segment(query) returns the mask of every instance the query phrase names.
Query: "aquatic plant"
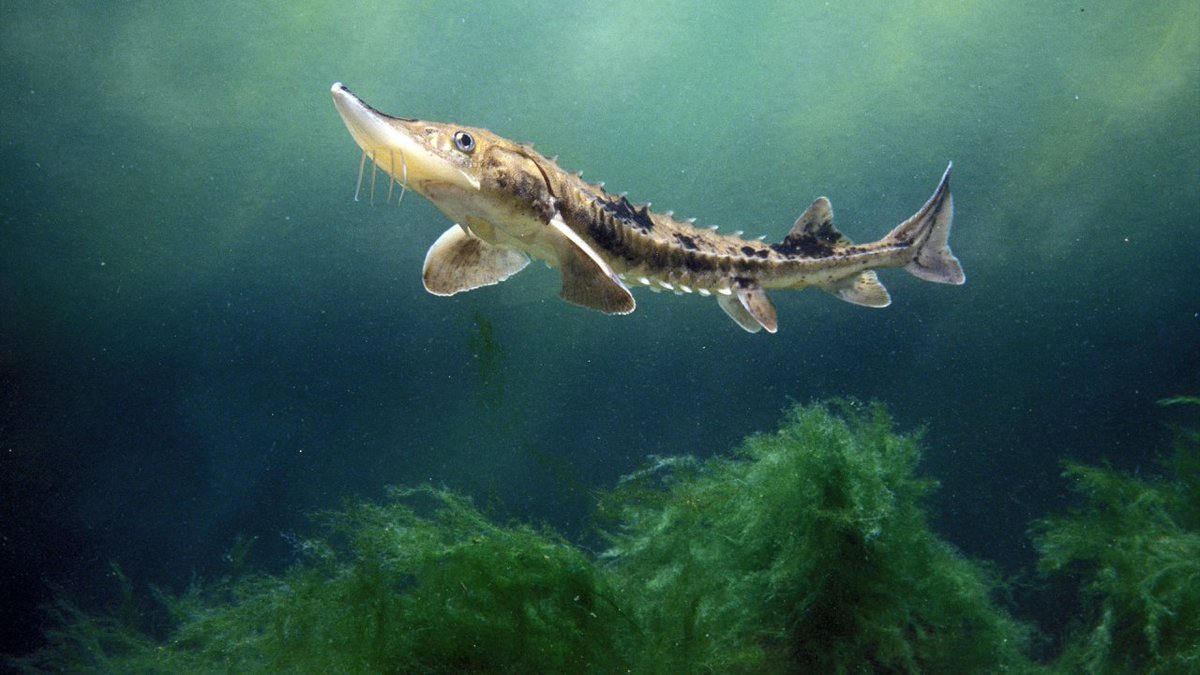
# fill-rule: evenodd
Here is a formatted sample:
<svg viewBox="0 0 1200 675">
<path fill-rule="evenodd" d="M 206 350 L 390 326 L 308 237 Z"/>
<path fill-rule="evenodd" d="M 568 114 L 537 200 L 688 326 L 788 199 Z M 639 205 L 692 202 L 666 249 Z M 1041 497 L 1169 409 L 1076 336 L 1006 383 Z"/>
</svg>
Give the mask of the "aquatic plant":
<svg viewBox="0 0 1200 675">
<path fill-rule="evenodd" d="M 623 521 L 606 556 L 614 568 L 624 596 L 639 599 L 631 610 L 652 644 L 634 669 L 638 672 L 960 672 L 995 672 L 1029 667 L 1021 652 L 1028 631 L 988 600 L 995 581 L 986 570 L 964 558 L 929 529 L 921 503 L 935 483 L 913 476 L 919 456 L 917 437 L 897 435 L 882 407 L 842 404 L 839 417 L 826 406 L 793 407 L 777 433 L 750 437 L 731 460 L 664 461 L 622 482 L 605 506 Z"/>
<path fill-rule="evenodd" d="M 1110 468 L 1067 462 L 1064 477 L 1084 500 L 1083 505 L 1067 515 L 1045 519 L 1034 525 L 1034 538 L 1041 555 L 1040 566 L 1046 573 L 1080 575 L 1090 617 L 1069 638 L 1058 665 L 1066 672 L 1115 673 L 1179 673 L 1200 671 L 1200 431 L 1181 428 L 1176 429 L 1172 456 L 1162 463 L 1172 478 L 1152 480 L 1124 474 Z M 1200 404 L 1199 398 L 1183 397 L 1161 401 L 1164 405 Z"/>
<path fill-rule="evenodd" d="M 56 589 L 56 602 L 46 610 L 54 625 L 46 631 L 47 647 L 27 657 L 16 659 L 6 659 L 6 664 L 15 670 L 32 673 L 107 673 L 124 672 L 124 666 L 144 654 L 152 653 L 159 645 L 145 629 L 144 609 L 135 594 L 133 584 L 115 563 L 110 566 L 113 578 L 119 583 L 120 601 L 106 613 L 92 614 L 84 611 L 68 599 L 62 589 Z"/>
<path fill-rule="evenodd" d="M 463 497 L 430 488 L 392 490 L 383 504 L 357 504 L 320 517 L 322 535 L 298 542 L 302 560 L 281 576 L 251 575 L 198 586 L 181 596 L 158 593 L 172 623 L 151 638 L 136 613 L 101 620 L 71 609 L 45 651 L 15 663 L 26 671 L 117 672 L 465 673 L 1012 672 L 1032 668 L 1021 653 L 1027 630 L 989 601 L 996 581 L 985 569 L 965 559 L 928 528 L 921 502 L 935 484 L 914 475 L 919 455 L 916 436 L 897 435 L 882 407 L 848 404 L 792 408 L 777 433 L 750 437 L 732 458 L 667 458 L 624 480 L 601 500 L 604 512 L 617 518 L 607 552 L 598 561 L 553 533 L 525 526 L 493 524 Z"/>
<path fill-rule="evenodd" d="M 476 363 L 476 372 L 478 388 L 477 403 L 482 407 L 490 409 L 498 409 L 504 400 L 505 386 L 504 370 L 505 358 L 505 351 L 498 338 L 493 323 L 477 310 L 472 317 L 474 329 L 468 338 L 467 345 Z"/>
<path fill-rule="evenodd" d="M 554 534 L 523 526 L 503 527 L 490 523 L 465 499 L 438 489 L 393 490 L 385 505 L 360 504 L 323 517 L 328 536 L 302 542 L 306 560 L 281 577 L 260 576 L 194 589 L 181 597 L 160 596 L 178 623 L 164 643 L 152 641 L 125 622 L 97 621 L 78 611 L 66 617 L 69 629 L 52 636 L 52 647 L 20 663 L 28 671 L 112 672 L 475 673 L 608 672 L 620 663 L 622 637 L 632 626 L 621 616 L 603 573 L 581 552 Z"/>
</svg>

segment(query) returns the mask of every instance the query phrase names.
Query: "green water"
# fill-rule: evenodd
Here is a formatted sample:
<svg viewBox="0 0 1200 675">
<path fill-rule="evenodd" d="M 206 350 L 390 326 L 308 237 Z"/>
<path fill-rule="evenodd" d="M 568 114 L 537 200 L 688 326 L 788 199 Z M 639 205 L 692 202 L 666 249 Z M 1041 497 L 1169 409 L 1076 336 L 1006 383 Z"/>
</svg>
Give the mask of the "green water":
<svg viewBox="0 0 1200 675">
<path fill-rule="evenodd" d="M 1195 242 L 1200 231 L 1200 7 L 1193 1 L 995 4 L 945 1 L 884 3 L 415 3 L 7 3 L 0 7 L 0 413 L 1 623 L 23 627 L 0 652 L 28 651 L 40 642 L 35 606 L 50 596 L 43 579 L 92 595 L 114 559 L 135 579 L 181 588 L 193 573 L 213 573 L 237 533 L 260 535 L 260 565 L 283 567 L 292 553 L 284 533 L 305 527 L 304 514 L 382 492 L 385 485 L 430 482 L 470 494 L 502 515 L 547 522 L 578 541 L 588 539 L 593 494 L 656 455 L 723 453 L 752 432 L 774 429 L 787 402 L 848 395 L 885 402 L 903 428 L 927 426 L 923 471 L 943 484 L 930 503 L 933 528 L 967 553 L 1015 573 L 1034 564 L 1027 524 L 1066 504 L 1059 462 L 1068 456 L 1140 472 L 1167 437 L 1155 399 L 1200 391 L 1200 295 Z M 535 265 L 504 284 L 447 299 L 425 294 L 418 274 L 426 249 L 449 223 L 413 193 L 399 206 L 353 202 L 359 155 L 328 98 L 336 80 L 390 114 L 472 124 L 524 142 L 641 203 L 776 241 L 816 195 L 830 197 L 840 230 L 856 241 L 874 240 L 919 207 L 951 160 L 956 219 L 951 242 L 968 276 L 963 288 L 925 284 L 897 271 L 880 275 L 895 303 L 882 312 L 849 305 L 818 291 L 775 294 L 780 334 L 745 335 L 709 299 L 640 293 L 634 315 L 608 318 L 558 301 L 558 275 Z M 1032 599 L 1025 610 L 1040 620 L 1054 613 Z"/>
</svg>

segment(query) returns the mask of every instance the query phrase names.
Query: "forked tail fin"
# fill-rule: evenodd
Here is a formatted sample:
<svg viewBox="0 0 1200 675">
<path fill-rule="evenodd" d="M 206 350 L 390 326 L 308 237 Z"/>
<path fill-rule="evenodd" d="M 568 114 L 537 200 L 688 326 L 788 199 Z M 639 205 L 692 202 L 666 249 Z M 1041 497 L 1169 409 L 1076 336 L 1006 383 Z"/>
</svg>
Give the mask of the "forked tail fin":
<svg viewBox="0 0 1200 675">
<path fill-rule="evenodd" d="M 935 283 L 964 284 L 965 278 L 960 263 L 951 251 L 948 242 L 953 214 L 953 201 L 950 193 L 949 180 L 952 163 L 946 170 L 935 192 L 919 211 L 894 229 L 885 239 L 899 246 L 912 246 L 915 250 L 913 257 L 903 268 L 917 277 Z"/>
</svg>

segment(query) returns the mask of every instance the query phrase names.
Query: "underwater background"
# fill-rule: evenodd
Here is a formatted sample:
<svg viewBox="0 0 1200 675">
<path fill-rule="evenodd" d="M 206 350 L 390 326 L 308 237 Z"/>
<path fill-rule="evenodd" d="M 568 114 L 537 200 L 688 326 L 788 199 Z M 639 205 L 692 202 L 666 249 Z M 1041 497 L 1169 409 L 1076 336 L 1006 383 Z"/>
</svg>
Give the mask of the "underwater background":
<svg viewBox="0 0 1200 675">
<path fill-rule="evenodd" d="M 976 2 L 556 3 L 89 3 L 3 2 L 0 11 L 0 460 L 0 655 L 38 649 L 53 621 L 38 609 L 58 592 L 93 610 L 119 593 L 112 562 L 134 583 L 182 591 L 196 579 L 219 577 L 245 539 L 255 568 L 277 573 L 294 564 L 312 513 L 384 496 L 388 486 L 428 484 L 468 495 L 494 518 L 545 524 L 586 549 L 600 549 L 593 523 L 597 492 L 664 456 L 725 454 L 755 432 L 774 432 L 790 404 L 844 396 L 882 402 L 902 432 L 924 427 L 919 473 L 941 484 L 926 500 L 931 528 L 962 552 L 1017 580 L 1007 610 L 1054 636 L 1082 610 L 1071 585 L 1038 577 L 1030 524 L 1074 504 L 1061 464 L 1067 458 L 1141 476 L 1172 439 L 1157 399 L 1200 392 L 1200 5 L 1190 0 L 1149 3 Z M 538 265 L 500 285 L 445 299 L 426 294 L 419 278 L 424 252 L 449 223 L 420 197 L 353 201 L 359 156 L 327 93 L 337 80 L 386 113 L 480 126 L 523 142 L 640 203 L 777 241 L 815 196 L 829 196 L 841 231 L 856 241 L 874 241 L 922 205 L 952 160 L 956 219 L 950 242 L 968 277 L 962 288 L 927 284 L 896 270 L 880 274 L 895 302 L 882 312 L 851 306 L 818 291 L 775 293 L 780 333 L 746 335 L 707 299 L 638 292 L 636 313 L 614 318 L 560 302 L 557 274 Z"/>
</svg>

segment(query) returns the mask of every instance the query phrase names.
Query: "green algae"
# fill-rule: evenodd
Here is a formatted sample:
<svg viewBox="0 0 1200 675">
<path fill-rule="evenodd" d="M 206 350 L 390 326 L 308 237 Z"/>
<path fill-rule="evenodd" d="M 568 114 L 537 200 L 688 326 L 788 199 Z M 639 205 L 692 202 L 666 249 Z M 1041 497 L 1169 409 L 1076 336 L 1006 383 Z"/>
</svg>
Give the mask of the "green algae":
<svg viewBox="0 0 1200 675">
<path fill-rule="evenodd" d="M 897 435 L 882 408 L 842 405 L 840 416 L 821 406 L 792 408 L 778 433 L 749 438 L 732 459 L 719 458 L 703 463 L 670 461 L 626 481 L 618 491 L 628 493 L 621 506 L 624 523 L 608 552 L 626 594 L 643 598 L 633 611 L 654 646 L 647 653 L 671 658 L 635 669 L 641 672 L 993 672 L 1026 668 L 1022 650 L 1027 631 L 988 600 L 995 580 L 930 532 L 921 503 L 935 484 L 913 476 L 919 456 L 917 438 Z M 665 492 L 646 485 L 652 481 L 665 486 Z"/>
<path fill-rule="evenodd" d="M 177 623 L 166 640 L 155 643 L 131 626 L 112 620 L 97 622 L 77 611 L 67 618 L 70 630 L 52 636 L 53 646 L 21 664 L 29 671 L 152 673 L 272 672 L 291 673 L 479 673 L 606 672 L 624 650 L 617 643 L 631 625 L 620 614 L 603 574 L 585 555 L 554 534 L 523 526 L 503 527 L 491 523 L 463 498 L 438 489 L 393 490 L 386 504 L 360 504 L 322 517 L 327 534 L 301 543 L 306 559 L 281 577 L 259 575 L 197 588 L 178 598 L 160 596 Z"/>
<path fill-rule="evenodd" d="M 504 400 L 505 386 L 504 370 L 505 360 L 505 351 L 498 338 L 493 323 L 477 310 L 472 316 L 473 330 L 468 337 L 467 344 L 476 363 L 476 373 L 478 386 L 477 403 L 481 408 L 498 409 Z"/>
<path fill-rule="evenodd" d="M 320 535 L 298 543 L 303 557 L 285 575 L 248 575 L 197 586 L 181 596 L 158 594 L 170 620 L 165 630 L 151 632 L 134 617 L 96 619 L 76 610 L 63 616 L 64 629 L 51 635 L 49 648 L 16 664 L 29 672 L 209 673 L 214 672 L 459 673 L 1022 672 L 1033 668 L 1022 652 L 1029 631 L 990 601 L 997 582 L 987 569 L 964 558 L 929 529 L 922 505 L 935 483 L 916 476 L 918 438 L 897 434 L 881 407 L 846 404 L 792 408 L 776 433 L 750 437 L 731 458 L 658 460 L 601 497 L 603 511 L 616 519 L 605 554 L 593 557 L 552 532 L 517 524 L 495 525 L 463 497 L 430 488 L 392 490 L 386 502 L 357 504 L 320 517 Z"/>
<path fill-rule="evenodd" d="M 1163 461 L 1166 477 L 1147 479 L 1124 474 L 1113 469 L 1068 462 L 1063 476 L 1083 499 L 1083 505 L 1069 514 L 1040 520 L 1034 527 L 1042 571 L 1054 574 L 1074 574 L 1080 576 L 1089 616 L 1070 636 L 1057 665 L 1065 672 L 1116 673 L 1177 673 L 1200 671 L 1200 433 L 1193 429 L 1177 428 L 1171 456 Z M 1198 397 L 1181 397 L 1160 401 L 1163 405 L 1200 404 Z"/>
</svg>

